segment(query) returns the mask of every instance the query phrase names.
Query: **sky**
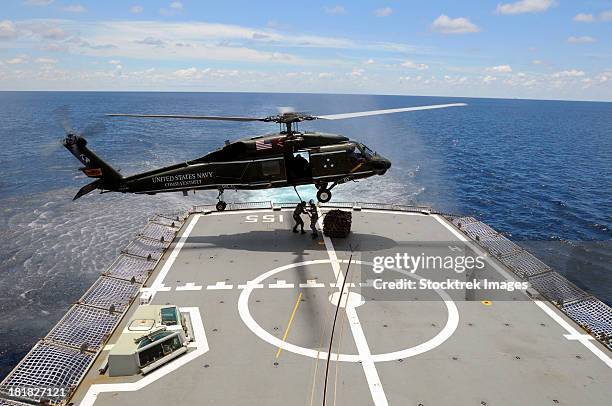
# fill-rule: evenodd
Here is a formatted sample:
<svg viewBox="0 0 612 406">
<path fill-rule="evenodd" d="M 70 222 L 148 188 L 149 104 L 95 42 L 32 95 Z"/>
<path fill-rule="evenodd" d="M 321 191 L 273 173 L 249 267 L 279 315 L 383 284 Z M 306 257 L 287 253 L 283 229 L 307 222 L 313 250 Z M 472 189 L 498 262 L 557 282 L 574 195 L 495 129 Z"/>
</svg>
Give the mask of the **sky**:
<svg viewBox="0 0 612 406">
<path fill-rule="evenodd" d="M 612 0 L 578 1 L 574 0 L 430 1 L 323 1 L 291 2 L 287 1 L 115 0 L 3 0 L 0 12 L 0 90 L 94 90 L 294 92 L 384 94 L 612 101 Z"/>
</svg>

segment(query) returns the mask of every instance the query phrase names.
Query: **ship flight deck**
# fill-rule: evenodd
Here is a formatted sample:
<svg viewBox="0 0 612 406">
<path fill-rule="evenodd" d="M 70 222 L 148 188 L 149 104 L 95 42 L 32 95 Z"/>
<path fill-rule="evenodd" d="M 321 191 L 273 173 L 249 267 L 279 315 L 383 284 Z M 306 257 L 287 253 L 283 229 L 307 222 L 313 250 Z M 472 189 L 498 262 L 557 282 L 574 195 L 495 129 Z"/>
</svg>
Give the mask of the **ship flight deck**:
<svg viewBox="0 0 612 406">
<path fill-rule="evenodd" d="M 610 349 L 567 316 L 571 310 L 593 298 L 569 285 L 558 289 L 563 297 L 554 303 L 550 300 L 558 275 L 550 270 L 507 266 L 507 260 L 519 251 L 504 252 L 498 257 L 490 253 L 506 249 L 501 241 L 480 244 L 481 238 L 470 238 L 470 232 L 490 233 L 483 224 L 469 228 L 470 221 L 424 211 L 378 210 L 351 206 L 343 209 L 352 211 L 352 233 L 343 239 L 292 233 L 292 208 L 288 206 L 218 212 L 202 209 L 191 213 L 128 306 L 111 335 L 105 339 L 69 400 L 83 406 L 196 404 L 203 405 L 321 405 L 326 385 L 326 405 L 608 405 L 612 396 L 612 364 Z M 468 247 L 485 258 L 485 266 L 477 278 L 495 282 L 532 281 L 529 291 L 498 292 L 436 289 L 425 299 L 408 291 L 393 291 L 387 299 L 372 293 L 372 281 L 363 276 L 371 267 L 373 258 L 418 248 L 424 255 L 444 248 L 456 253 Z M 145 375 L 115 376 L 99 372 L 138 306 L 175 305 L 188 318 L 193 340 L 185 353 Z M 419 280 L 426 278 L 439 280 L 464 278 L 453 271 L 425 270 L 414 273 L 399 273 L 391 279 Z M 328 350 L 337 302 L 340 301 L 330 354 Z M 320 207 L 323 216 L 331 206 Z M 0 403 L 12 404 L 6 395 Z"/>
</svg>

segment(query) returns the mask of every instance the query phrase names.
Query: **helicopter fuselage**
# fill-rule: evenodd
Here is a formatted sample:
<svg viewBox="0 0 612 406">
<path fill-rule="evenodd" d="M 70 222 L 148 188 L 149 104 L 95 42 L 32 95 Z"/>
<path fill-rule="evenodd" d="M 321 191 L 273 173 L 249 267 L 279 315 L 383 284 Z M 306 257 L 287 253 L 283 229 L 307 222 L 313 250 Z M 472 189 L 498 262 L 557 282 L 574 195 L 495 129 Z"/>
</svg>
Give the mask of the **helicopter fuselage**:
<svg viewBox="0 0 612 406">
<path fill-rule="evenodd" d="M 363 145 L 338 135 L 314 133 L 294 133 L 291 138 L 286 138 L 284 134 L 277 134 L 255 137 L 236 141 L 198 159 L 126 178 L 117 191 L 137 193 L 153 193 L 188 190 L 209 189 L 257 189 L 304 185 L 333 183 L 338 184 L 379 174 L 384 174 L 390 165 L 389 161 L 370 151 Z"/>
<path fill-rule="evenodd" d="M 330 190 L 336 185 L 385 173 L 391 164 L 388 160 L 373 152 L 364 145 L 340 135 L 309 132 L 301 133 L 296 132 L 289 134 L 279 133 L 242 139 L 232 142 L 227 142 L 225 146 L 198 159 L 126 177 L 105 177 L 105 172 L 113 170 L 88 149 L 84 138 L 76 136 L 67 137 L 63 144 L 87 166 L 81 170 L 88 176 L 99 179 L 96 187 L 105 191 L 113 191 L 126 193 L 149 194 L 168 192 L 214 189 L 221 191 L 229 189 L 262 189 L 313 184 L 320 190 L 326 190 L 330 198 Z M 318 196 L 321 201 L 329 200 L 326 196 L 322 198 Z"/>
</svg>

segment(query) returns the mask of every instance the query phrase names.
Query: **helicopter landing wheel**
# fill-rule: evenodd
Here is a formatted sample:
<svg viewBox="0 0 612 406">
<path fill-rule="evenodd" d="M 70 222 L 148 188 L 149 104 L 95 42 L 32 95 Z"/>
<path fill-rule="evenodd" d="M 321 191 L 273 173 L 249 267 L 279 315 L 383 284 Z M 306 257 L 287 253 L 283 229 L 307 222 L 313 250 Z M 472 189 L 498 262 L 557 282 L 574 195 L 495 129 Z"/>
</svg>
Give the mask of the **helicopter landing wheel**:
<svg viewBox="0 0 612 406">
<path fill-rule="evenodd" d="M 316 183 L 315 186 L 316 189 L 319 190 L 323 189 L 327 189 L 327 185 L 329 184 L 326 183 Z"/>
<path fill-rule="evenodd" d="M 317 197 L 318 201 L 322 203 L 326 203 L 330 201 L 332 196 L 332 195 L 331 191 L 325 188 L 320 188 L 317 193 Z"/>
<path fill-rule="evenodd" d="M 220 202 L 217 202 L 216 207 L 217 211 L 223 211 L 225 210 L 227 205 L 226 202 L 222 201 L 218 201 Z"/>
</svg>

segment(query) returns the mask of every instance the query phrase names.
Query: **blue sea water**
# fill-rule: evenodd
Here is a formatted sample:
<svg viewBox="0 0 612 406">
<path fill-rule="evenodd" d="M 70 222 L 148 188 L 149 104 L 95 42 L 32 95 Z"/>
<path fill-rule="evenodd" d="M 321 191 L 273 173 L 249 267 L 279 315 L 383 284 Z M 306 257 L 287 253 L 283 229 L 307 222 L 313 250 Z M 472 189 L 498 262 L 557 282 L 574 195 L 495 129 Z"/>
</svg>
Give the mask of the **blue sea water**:
<svg viewBox="0 0 612 406">
<path fill-rule="evenodd" d="M 0 94 L 0 379 L 43 336 L 135 234 L 152 212 L 214 201 L 215 192 L 204 192 L 184 197 L 178 193 L 150 196 L 91 194 L 73 203 L 72 197 L 87 180 L 77 170 L 79 163 L 58 144 L 63 135 L 55 110 L 61 106 L 69 106 L 73 126 L 79 131 L 89 124 L 103 122 L 107 129 L 88 141 L 91 148 L 126 175 L 198 157 L 222 145 L 224 141 L 278 130 L 275 124 L 119 119 L 104 118 L 103 113 L 120 112 L 266 116 L 285 106 L 316 115 L 430 104 L 465 102 L 467 107 L 325 122 L 318 121 L 301 124 L 301 129 L 328 131 L 358 139 L 394 162 L 387 175 L 334 188 L 334 199 L 429 204 L 443 211 L 474 215 L 525 246 L 572 281 L 608 303 L 612 303 L 612 196 L 612 103 L 353 95 L 210 93 L 6 92 Z M 226 193 L 226 200 L 294 200 L 291 188 L 265 191 Z M 312 196 L 313 188 L 302 188 L 301 193 Z"/>
</svg>

